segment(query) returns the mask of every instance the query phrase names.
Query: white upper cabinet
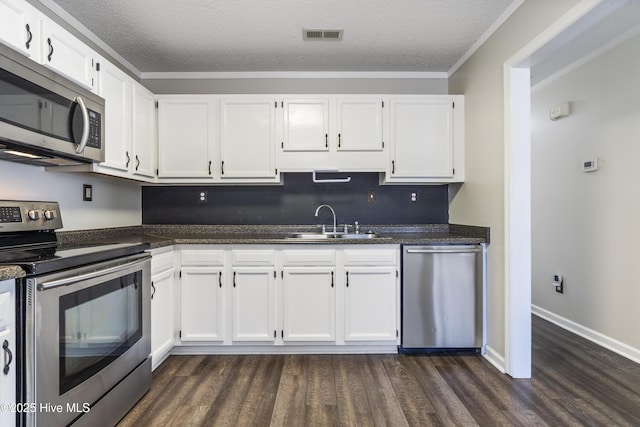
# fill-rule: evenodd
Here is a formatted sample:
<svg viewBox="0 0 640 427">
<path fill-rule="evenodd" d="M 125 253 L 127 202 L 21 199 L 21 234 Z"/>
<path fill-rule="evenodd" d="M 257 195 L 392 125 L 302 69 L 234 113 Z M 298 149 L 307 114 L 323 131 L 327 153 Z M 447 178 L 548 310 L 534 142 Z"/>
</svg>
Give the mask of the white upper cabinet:
<svg viewBox="0 0 640 427">
<path fill-rule="evenodd" d="M 42 63 L 46 66 L 63 75 L 97 94 L 96 73 L 95 65 L 97 61 L 97 53 L 68 32 L 59 25 L 47 19 L 42 19 L 41 35 Z"/>
<path fill-rule="evenodd" d="M 323 97 L 309 98 L 284 98 L 282 113 L 283 117 L 283 132 L 281 146 L 278 152 L 278 168 L 284 172 L 306 172 L 315 170 L 344 171 L 366 171 L 381 172 L 385 170 L 387 161 L 386 150 L 384 146 L 384 128 L 383 99 L 379 96 L 327 95 Z"/>
<path fill-rule="evenodd" d="M 275 144 L 276 138 L 275 111 L 275 99 L 267 97 L 249 98 L 239 97 L 221 99 L 220 124 L 220 178 L 224 180 L 229 179 L 258 179 L 265 178 L 275 181 L 278 176 L 275 163 Z"/>
<path fill-rule="evenodd" d="M 285 99 L 281 104 L 283 111 L 283 139 L 281 147 L 283 151 L 329 151 L 329 98 L 304 98 L 302 99 Z"/>
<path fill-rule="evenodd" d="M 381 98 L 375 97 L 361 98 L 337 98 L 336 103 L 337 135 L 337 151 L 382 151 L 384 147 L 383 136 L 383 102 Z"/>
<path fill-rule="evenodd" d="M 385 182 L 461 182 L 464 168 L 463 157 L 463 115 L 464 105 L 462 96 L 419 96 L 403 98 L 390 98 L 390 142 L 391 152 Z"/>
<path fill-rule="evenodd" d="M 24 1 L 14 0 L 0 0 L 0 42 L 20 52 L 34 60 L 39 61 L 40 38 L 39 17 L 35 9 Z"/>
<path fill-rule="evenodd" d="M 132 159 L 132 106 L 131 101 L 132 87 L 131 78 L 117 67 L 106 61 L 100 62 L 98 94 L 105 99 L 105 161 L 100 164 L 106 167 L 128 172 Z"/>
<path fill-rule="evenodd" d="M 170 178 L 204 178 L 211 179 L 213 175 L 213 151 L 214 131 L 213 126 L 215 122 L 213 118 L 214 101 L 209 97 L 190 96 L 192 97 L 159 97 L 158 102 L 158 176 Z"/>
<path fill-rule="evenodd" d="M 157 165 L 156 127 L 157 123 L 156 117 L 155 96 L 151 92 L 141 85 L 134 81 L 132 88 L 132 143 L 133 155 L 131 168 L 134 175 L 138 175 L 143 177 L 154 178 Z"/>
</svg>

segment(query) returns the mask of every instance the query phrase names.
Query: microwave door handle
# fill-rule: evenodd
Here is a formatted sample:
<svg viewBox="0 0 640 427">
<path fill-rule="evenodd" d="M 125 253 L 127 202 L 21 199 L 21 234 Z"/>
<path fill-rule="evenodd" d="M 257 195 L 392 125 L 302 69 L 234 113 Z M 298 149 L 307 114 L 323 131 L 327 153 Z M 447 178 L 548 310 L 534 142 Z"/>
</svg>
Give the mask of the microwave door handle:
<svg viewBox="0 0 640 427">
<path fill-rule="evenodd" d="M 75 149 L 76 153 L 82 153 L 88 141 L 90 128 L 89 123 L 89 117 L 88 110 L 84 102 L 84 100 L 81 96 L 77 96 L 74 100 L 80 108 L 82 113 L 83 125 L 82 136 L 79 143 L 76 145 Z"/>
</svg>

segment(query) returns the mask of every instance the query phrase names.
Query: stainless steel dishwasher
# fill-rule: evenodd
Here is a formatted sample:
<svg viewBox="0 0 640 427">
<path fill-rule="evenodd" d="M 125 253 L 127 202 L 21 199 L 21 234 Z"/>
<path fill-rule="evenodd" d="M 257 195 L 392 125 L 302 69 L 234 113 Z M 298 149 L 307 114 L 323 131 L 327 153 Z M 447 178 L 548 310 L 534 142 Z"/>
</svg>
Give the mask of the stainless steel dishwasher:
<svg viewBox="0 0 640 427">
<path fill-rule="evenodd" d="M 450 245 L 416 246 L 404 245 L 402 255 L 402 333 L 400 353 L 414 353 L 452 351 L 463 351 L 480 352 L 483 342 L 483 247 L 479 245 Z"/>
</svg>

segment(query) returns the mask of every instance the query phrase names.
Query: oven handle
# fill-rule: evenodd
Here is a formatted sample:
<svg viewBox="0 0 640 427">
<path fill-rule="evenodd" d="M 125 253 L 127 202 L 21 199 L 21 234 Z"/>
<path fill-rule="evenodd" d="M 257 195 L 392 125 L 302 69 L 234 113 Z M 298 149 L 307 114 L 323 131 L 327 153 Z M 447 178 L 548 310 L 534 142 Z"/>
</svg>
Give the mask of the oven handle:
<svg viewBox="0 0 640 427">
<path fill-rule="evenodd" d="M 92 279 L 127 269 L 137 264 L 147 261 L 148 257 L 146 254 L 143 259 L 138 260 L 124 264 L 76 276 L 45 282 L 38 285 L 38 290 L 41 291 L 63 286 L 71 285 L 80 282 Z"/>
</svg>

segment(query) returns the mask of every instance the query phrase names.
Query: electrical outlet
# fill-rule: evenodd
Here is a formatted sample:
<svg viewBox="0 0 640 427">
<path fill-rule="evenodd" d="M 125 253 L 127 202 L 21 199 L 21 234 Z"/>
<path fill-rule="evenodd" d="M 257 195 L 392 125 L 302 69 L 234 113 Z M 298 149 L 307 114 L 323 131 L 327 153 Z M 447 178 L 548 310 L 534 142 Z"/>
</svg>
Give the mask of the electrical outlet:
<svg viewBox="0 0 640 427">
<path fill-rule="evenodd" d="M 564 291 L 563 280 L 563 276 L 559 274 L 555 274 L 553 277 L 553 281 L 552 283 L 555 287 L 556 292 L 561 293 L 565 292 Z"/>
<path fill-rule="evenodd" d="M 203 204 L 207 203 L 208 199 L 208 194 L 207 190 L 203 190 L 199 192 L 199 196 L 198 203 Z"/>
<path fill-rule="evenodd" d="M 83 201 L 92 201 L 92 185 L 83 184 Z"/>
<path fill-rule="evenodd" d="M 416 193 L 415 191 L 410 193 L 410 200 L 412 203 L 417 201 L 417 191 Z"/>
<path fill-rule="evenodd" d="M 376 196 L 374 190 L 368 190 L 368 203 L 375 203 L 376 201 Z"/>
</svg>

